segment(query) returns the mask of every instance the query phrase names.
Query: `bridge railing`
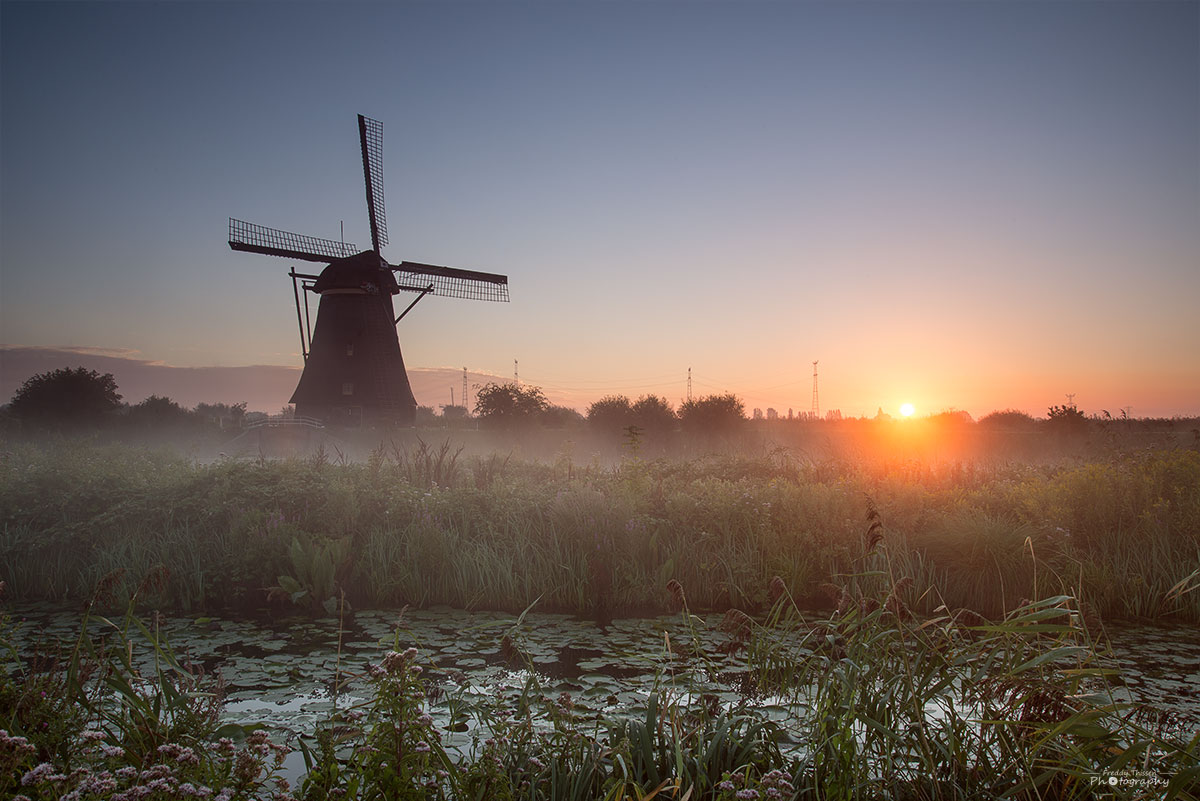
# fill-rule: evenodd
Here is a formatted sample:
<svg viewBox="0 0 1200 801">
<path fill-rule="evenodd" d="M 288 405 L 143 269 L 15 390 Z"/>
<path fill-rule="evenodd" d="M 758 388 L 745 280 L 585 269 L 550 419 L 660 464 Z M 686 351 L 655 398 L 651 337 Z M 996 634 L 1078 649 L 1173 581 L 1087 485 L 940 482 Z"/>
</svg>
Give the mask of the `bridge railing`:
<svg viewBox="0 0 1200 801">
<path fill-rule="evenodd" d="M 324 423 L 317 418 L 297 416 L 273 415 L 246 423 L 244 428 L 249 429 L 264 427 L 292 427 L 325 428 Z"/>
</svg>

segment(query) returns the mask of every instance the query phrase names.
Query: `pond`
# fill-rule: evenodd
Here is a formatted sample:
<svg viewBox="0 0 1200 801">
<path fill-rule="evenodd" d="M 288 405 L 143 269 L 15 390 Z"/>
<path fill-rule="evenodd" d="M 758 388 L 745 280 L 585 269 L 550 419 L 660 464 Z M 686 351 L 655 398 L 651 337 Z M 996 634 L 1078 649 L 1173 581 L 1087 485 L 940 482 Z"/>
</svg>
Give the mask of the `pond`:
<svg viewBox="0 0 1200 801">
<path fill-rule="evenodd" d="M 368 699 L 362 675 L 388 651 L 417 647 L 429 697 L 429 711 L 450 749 L 469 754 L 475 739 L 486 736 L 466 710 L 478 702 L 513 708 L 525 692 L 556 700 L 565 694 L 582 718 L 641 713 L 654 688 L 685 698 L 703 693 L 708 702 L 726 707 L 749 702 L 780 725 L 783 740 L 799 744 L 803 733 L 789 729 L 791 703 L 758 691 L 755 672 L 741 649 L 730 648 L 730 636 L 721 631 L 721 615 L 686 618 L 682 615 L 614 620 L 606 627 L 574 616 L 531 612 L 523 616 L 432 607 L 425 610 L 365 610 L 338 617 L 246 620 L 176 617 L 161 618 L 160 627 L 178 657 L 221 677 L 227 691 L 224 721 L 245 725 L 260 724 L 290 735 L 309 735 L 336 709 L 344 711 Z M 1200 729 L 1200 632 L 1192 627 L 1120 623 L 1107 625 L 1103 662 L 1120 670 L 1122 686 L 1115 694 L 1171 712 L 1186 734 Z M 34 637 L 73 640 L 80 626 L 78 613 L 30 606 L 12 609 L 17 647 L 27 647 Z M 284 769 L 294 777 L 303 770 L 298 751 Z"/>
</svg>

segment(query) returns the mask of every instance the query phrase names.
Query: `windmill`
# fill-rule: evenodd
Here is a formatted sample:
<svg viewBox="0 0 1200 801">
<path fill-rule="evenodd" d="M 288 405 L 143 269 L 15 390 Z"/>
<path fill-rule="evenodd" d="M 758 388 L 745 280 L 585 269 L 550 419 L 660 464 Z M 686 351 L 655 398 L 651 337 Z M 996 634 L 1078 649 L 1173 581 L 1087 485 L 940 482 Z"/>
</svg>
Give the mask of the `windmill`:
<svg viewBox="0 0 1200 801">
<path fill-rule="evenodd" d="M 384 259 L 380 248 L 388 243 L 382 175 L 382 123 L 359 114 L 358 123 L 372 249 L 360 252 L 352 244 L 287 232 L 229 218 L 229 246 L 234 250 L 326 264 L 319 276 L 290 270 L 305 368 L 289 403 L 295 404 L 297 416 L 316 418 L 333 425 L 389 424 L 412 425 L 417 405 L 407 376 L 395 326 L 426 294 L 477 300 L 509 301 L 507 276 L 406 261 L 393 265 Z M 403 291 L 417 294 L 404 310 L 396 317 L 392 297 Z M 315 326 L 310 325 L 308 296 L 310 292 L 320 297 Z"/>
</svg>

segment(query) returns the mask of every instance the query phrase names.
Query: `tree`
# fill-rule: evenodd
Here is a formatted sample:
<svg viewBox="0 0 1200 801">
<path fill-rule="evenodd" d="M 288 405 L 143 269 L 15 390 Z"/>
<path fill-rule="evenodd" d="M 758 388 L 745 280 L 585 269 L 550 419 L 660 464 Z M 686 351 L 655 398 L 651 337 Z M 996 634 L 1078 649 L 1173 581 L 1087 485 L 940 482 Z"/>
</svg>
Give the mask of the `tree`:
<svg viewBox="0 0 1200 801">
<path fill-rule="evenodd" d="M 574 408 L 558 405 L 549 405 L 537 416 L 543 427 L 551 429 L 563 429 L 577 426 L 584 423 L 584 417 Z"/>
<path fill-rule="evenodd" d="M 112 374 L 102 375 L 95 371 L 78 368 L 62 368 L 33 376 L 26 380 L 14 395 L 9 406 L 10 412 L 22 421 L 47 427 L 76 428 L 96 426 L 120 407 L 121 396 L 117 391 L 118 387 Z"/>
<path fill-rule="evenodd" d="M 733 393 L 706 396 L 697 400 L 690 400 L 681 405 L 679 412 L 679 418 L 684 429 L 690 432 L 705 433 L 718 433 L 732 431 L 745 420 L 745 404 Z"/>
<path fill-rule="evenodd" d="M 223 403 L 198 403 L 194 410 L 194 414 L 206 423 L 214 423 L 223 429 L 227 425 L 235 428 L 240 427 L 247 411 L 248 403 L 244 401 L 232 405 Z"/>
<path fill-rule="evenodd" d="M 634 423 L 634 413 L 630 399 L 622 395 L 609 395 L 589 405 L 586 415 L 588 425 L 596 431 L 607 434 L 615 434 Z"/>
<path fill-rule="evenodd" d="M 670 403 L 664 398 L 654 395 L 643 395 L 632 407 L 633 418 L 636 425 L 650 436 L 660 435 L 674 429 L 678 421 L 676 414 Z"/>
<path fill-rule="evenodd" d="M 524 387 L 510 383 L 490 383 L 477 390 L 475 410 L 476 416 L 485 424 L 493 427 L 510 428 L 520 424 L 527 424 L 536 420 L 539 414 L 549 407 L 549 403 L 540 388 L 530 386 Z"/>
<path fill-rule="evenodd" d="M 151 395 L 140 403 L 130 407 L 128 416 L 131 423 L 158 427 L 182 423 L 191 419 L 191 414 L 177 403 L 167 397 Z"/>
<path fill-rule="evenodd" d="M 1048 411 L 1049 423 L 1052 430 L 1066 434 L 1073 434 L 1083 431 L 1086 426 L 1086 416 L 1073 405 L 1051 406 Z"/>
</svg>

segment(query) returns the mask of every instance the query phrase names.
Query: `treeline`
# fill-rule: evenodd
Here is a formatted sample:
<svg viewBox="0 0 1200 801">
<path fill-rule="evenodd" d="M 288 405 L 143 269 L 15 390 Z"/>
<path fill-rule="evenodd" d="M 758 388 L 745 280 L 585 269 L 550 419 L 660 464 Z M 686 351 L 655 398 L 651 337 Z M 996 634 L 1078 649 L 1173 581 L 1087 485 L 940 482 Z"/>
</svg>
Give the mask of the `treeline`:
<svg viewBox="0 0 1200 801">
<path fill-rule="evenodd" d="M 0 421 L 5 429 L 21 429 L 33 433 L 74 433 L 107 429 L 205 430 L 212 429 L 240 428 L 249 415 L 246 403 L 201 403 L 192 409 L 187 409 L 168 397 L 153 395 L 136 404 L 124 403 L 114 376 L 79 367 L 62 368 L 33 376 L 24 382 L 7 405 L 0 407 Z"/>
<path fill-rule="evenodd" d="M 620 439 L 636 447 L 641 441 L 660 442 L 677 435 L 725 435 L 749 431 L 789 431 L 828 427 L 844 430 L 893 423 L 945 430 L 968 429 L 1015 433 L 1050 433 L 1068 437 L 1122 430 L 1158 431 L 1194 428 L 1200 445 L 1200 418 L 1159 419 L 1115 417 L 1105 410 L 1089 416 L 1073 405 L 1051 406 L 1043 419 L 1015 410 L 995 411 L 975 421 L 967 412 L 951 410 L 913 420 L 896 421 L 880 409 L 874 417 L 844 417 L 835 412 L 821 419 L 809 414 L 785 417 L 769 414 L 765 418 L 757 408 L 750 417 L 742 400 L 733 393 L 714 394 L 684 401 L 676 408 L 664 397 L 648 393 L 634 400 L 624 395 L 609 395 L 589 405 L 583 414 L 572 408 L 550 403 L 541 388 L 512 382 L 487 384 L 477 391 L 473 409 L 458 405 L 417 408 L 417 428 L 518 430 L 528 428 L 589 430 L 610 440 Z M 168 397 L 153 395 L 136 404 L 124 403 L 113 375 L 79 367 L 60 369 L 32 376 L 24 382 L 7 405 L 0 407 L 0 429 L 66 433 L 104 429 L 176 431 L 237 430 L 267 414 L 248 411 L 246 403 L 201 403 L 189 410 Z M 293 409 L 285 406 L 278 413 L 289 416 Z"/>
</svg>

